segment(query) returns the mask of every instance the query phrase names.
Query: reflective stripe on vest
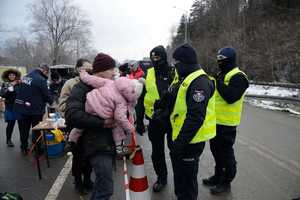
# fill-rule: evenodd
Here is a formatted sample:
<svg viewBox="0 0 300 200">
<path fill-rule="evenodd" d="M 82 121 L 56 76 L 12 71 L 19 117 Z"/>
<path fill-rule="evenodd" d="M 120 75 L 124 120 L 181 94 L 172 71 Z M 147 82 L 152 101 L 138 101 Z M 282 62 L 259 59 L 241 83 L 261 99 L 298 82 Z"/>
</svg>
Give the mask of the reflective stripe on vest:
<svg viewBox="0 0 300 200">
<path fill-rule="evenodd" d="M 216 115 L 217 121 L 216 119 L 217 124 L 221 125 L 232 126 L 236 126 L 240 124 L 241 115 L 242 111 L 244 97 L 244 93 L 241 98 L 237 101 L 235 103 L 229 104 L 225 101 L 219 93 L 220 92 L 216 91 Z M 224 84 L 227 85 L 229 84 L 231 78 L 238 73 L 242 73 L 247 79 L 247 75 L 236 67 L 227 73 L 224 78 Z"/>
<path fill-rule="evenodd" d="M 189 87 L 189 86 L 193 80 L 202 75 L 206 75 L 205 71 L 201 69 L 194 72 L 187 77 L 185 79 L 182 83 L 179 89 L 176 99 L 175 105 L 172 113 L 170 117 L 170 119 L 172 127 L 172 139 L 173 141 L 177 138 L 184 123 L 186 117 L 187 111 L 186 98 L 186 94 Z M 204 141 L 206 141 L 212 138 L 216 135 L 216 127 L 215 104 L 215 92 L 214 95 L 209 99 L 208 104 L 206 110 L 206 115 L 204 121 L 202 125 L 199 129 L 194 137 L 190 142 L 191 143 L 198 143 Z"/>
<path fill-rule="evenodd" d="M 156 80 L 154 68 L 153 67 L 147 70 L 147 72 L 145 85 L 146 89 L 146 93 L 144 99 L 144 101 L 145 113 L 147 117 L 152 118 L 152 116 L 154 112 L 154 102 L 160 98 L 156 84 Z"/>
</svg>

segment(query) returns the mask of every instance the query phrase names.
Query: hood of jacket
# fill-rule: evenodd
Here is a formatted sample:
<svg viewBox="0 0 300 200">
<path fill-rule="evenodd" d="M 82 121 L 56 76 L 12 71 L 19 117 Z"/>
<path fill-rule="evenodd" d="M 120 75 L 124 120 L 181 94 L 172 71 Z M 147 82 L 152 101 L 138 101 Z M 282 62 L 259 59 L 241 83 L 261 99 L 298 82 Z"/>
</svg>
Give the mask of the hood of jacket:
<svg viewBox="0 0 300 200">
<path fill-rule="evenodd" d="M 4 82 L 10 82 L 9 77 L 8 79 L 9 74 L 13 73 L 14 74 L 16 75 L 16 80 L 19 80 L 21 78 L 21 74 L 20 71 L 19 71 L 15 69 L 9 69 L 5 71 L 4 71 L 1 77 Z"/>
</svg>

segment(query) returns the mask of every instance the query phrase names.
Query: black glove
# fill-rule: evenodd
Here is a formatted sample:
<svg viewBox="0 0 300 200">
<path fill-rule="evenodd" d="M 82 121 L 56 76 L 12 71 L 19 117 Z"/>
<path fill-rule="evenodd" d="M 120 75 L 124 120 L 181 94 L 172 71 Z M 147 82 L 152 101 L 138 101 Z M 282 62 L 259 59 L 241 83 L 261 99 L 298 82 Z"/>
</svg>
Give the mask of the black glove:
<svg viewBox="0 0 300 200">
<path fill-rule="evenodd" d="M 145 132 L 145 127 L 143 123 L 137 123 L 136 127 L 136 131 L 139 135 L 143 136 L 143 135 Z"/>
<path fill-rule="evenodd" d="M 227 87 L 226 86 L 223 81 L 222 79 L 217 79 L 216 82 L 216 87 L 218 91 L 221 91 L 225 88 L 223 87 Z"/>
</svg>

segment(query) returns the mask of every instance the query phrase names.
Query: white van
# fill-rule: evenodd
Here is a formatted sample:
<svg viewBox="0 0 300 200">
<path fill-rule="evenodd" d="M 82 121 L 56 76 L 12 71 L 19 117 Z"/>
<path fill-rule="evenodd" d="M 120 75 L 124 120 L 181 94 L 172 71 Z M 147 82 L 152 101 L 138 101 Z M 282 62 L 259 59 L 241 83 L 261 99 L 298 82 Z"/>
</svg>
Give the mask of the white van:
<svg viewBox="0 0 300 200">
<path fill-rule="evenodd" d="M 60 64 L 61 65 L 56 65 L 48 67 L 50 68 L 50 72 L 49 77 L 51 77 L 51 73 L 56 72 L 59 74 L 62 79 L 67 80 L 75 76 L 74 74 L 75 72 L 75 67 L 74 65 L 70 65 Z"/>
</svg>

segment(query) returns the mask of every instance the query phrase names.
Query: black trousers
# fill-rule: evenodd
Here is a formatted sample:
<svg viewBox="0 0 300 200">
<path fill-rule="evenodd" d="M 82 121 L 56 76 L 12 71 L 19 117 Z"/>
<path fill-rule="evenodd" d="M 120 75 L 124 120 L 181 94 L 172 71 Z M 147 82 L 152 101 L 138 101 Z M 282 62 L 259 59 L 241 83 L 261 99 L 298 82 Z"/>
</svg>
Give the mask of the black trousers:
<svg viewBox="0 0 300 200">
<path fill-rule="evenodd" d="M 163 181 L 166 181 L 168 172 L 167 171 L 167 167 L 165 157 L 165 144 L 166 128 L 159 122 L 155 120 L 149 120 L 148 135 L 150 142 L 151 140 L 152 150 L 152 154 L 151 156 L 154 169 L 155 172 L 159 179 Z"/>
<path fill-rule="evenodd" d="M 21 148 L 22 150 L 26 150 L 28 147 L 28 141 L 30 129 L 36 125 L 41 121 L 42 121 L 43 115 L 22 115 L 22 119 L 18 120 L 19 132 L 20 132 Z M 35 141 L 39 135 L 39 132 L 34 132 L 32 140 Z"/>
<path fill-rule="evenodd" d="M 217 132 L 216 137 L 210 140 L 210 148 L 214 158 L 215 162 L 215 175 L 219 180 L 221 184 L 225 183 L 226 184 L 230 183 L 234 178 L 236 174 L 237 169 L 236 168 L 236 163 L 233 146 L 235 142 L 236 138 L 236 127 L 230 126 L 217 125 Z"/>
<path fill-rule="evenodd" d="M 81 139 L 79 138 L 76 145 L 73 145 L 71 149 L 73 155 L 72 160 L 72 175 L 73 175 L 76 186 L 87 186 L 87 184 L 90 184 L 91 180 L 92 167 L 89 161 L 89 159 L 84 156 L 83 147 L 83 145 Z M 72 128 L 67 124 L 65 131 L 69 134 L 71 132 Z"/>
<path fill-rule="evenodd" d="M 205 142 L 201 142 L 196 144 L 190 144 L 186 146 L 181 154 L 179 154 L 175 151 L 173 151 L 172 142 L 170 137 L 168 134 L 168 145 L 170 149 L 170 156 L 172 164 L 174 177 L 175 194 L 176 194 L 178 200 L 197 200 L 198 194 L 198 183 L 197 179 L 199 164 L 199 159 L 203 151 L 205 146 Z"/>
<path fill-rule="evenodd" d="M 6 133 L 6 137 L 7 141 L 11 140 L 12 134 L 14 129 L 15 123 L 17 121 L 13 120 L 8 120 L 7 122 Z"/>
<path fill-rule="evenodd" d="M 91 178 L 92 169 L 91 165 L 88 159 L 85 158 L 81 149 L 83 147 L 79 145 L 75 145 L 72 149 L 73 158 L 72 163 L 72 175 L 73 175 L 75 180 L 75 184 L 80 185 L 85 185 L 90 183 L 91 181 L 90 176 Z"/>
</svg>

